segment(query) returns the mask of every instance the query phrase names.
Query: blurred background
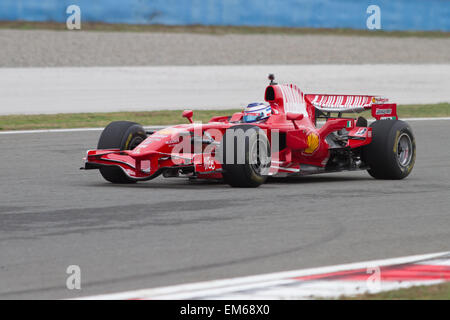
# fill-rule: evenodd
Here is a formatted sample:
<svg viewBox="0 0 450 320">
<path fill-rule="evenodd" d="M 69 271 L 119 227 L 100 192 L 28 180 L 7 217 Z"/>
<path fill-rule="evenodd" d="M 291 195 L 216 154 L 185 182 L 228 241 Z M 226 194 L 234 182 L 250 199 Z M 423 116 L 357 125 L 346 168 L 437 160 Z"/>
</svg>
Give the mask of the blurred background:
<svg viewBox="0 0 450 320">
<path fill-rule="evenodd" d="M 431 30 L 450 31 L 450 8 L 448 0 L 324 0 L 162 0 L 23 0 L 2 0 L 0 4 L 0 20 L 16 21 L 65 22 L 66 8 L 70 5 L 78 5 L 82 10 L 84 22 L 95 22 L 136 24 L 193 25 L 248 26 L 264 26 L 318 28 L 341 28 L 366 29 L 366 22 L 365 11 L 371 5 L 376 5 L 382 8 L 383 30 Z"/>
<path fill-rule="evenodd" d="M 450 58 L 450 0 L 163 0 L 1 0 L 0 5 L 0 68 L 0 114 L 21 114 L 177 110 L 188 108 L 217 110 L 240 108 L 249 101 L 261 101 L 268 73 L 275 73 L 278 81 L 297 83 L 305 92 L 354 93 L 368 93 L 384 95 L 401 104 L 416 104 L 449 102 L 448 69 Z"/>
</svg>

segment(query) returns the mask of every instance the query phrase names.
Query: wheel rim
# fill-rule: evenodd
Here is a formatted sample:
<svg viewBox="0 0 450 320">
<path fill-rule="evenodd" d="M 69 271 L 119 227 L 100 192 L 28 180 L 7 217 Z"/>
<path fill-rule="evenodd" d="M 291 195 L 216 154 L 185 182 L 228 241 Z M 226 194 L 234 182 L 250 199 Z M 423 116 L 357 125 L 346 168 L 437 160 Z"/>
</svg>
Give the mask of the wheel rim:
<svg viewBox="0 0 450 320">
<path fill-rule="evenodd" d="M 144 139 L 142 137 L 138 136 L 134 137 L 130 142 L 128 148 L 129 150 L 133 150 L 135 148 L 142 142 L 143 142 Z"/>
<path fill-rule="evenodd" d="M 253 171 L 259 174 L 260 175 L 264 174 L 264 170 L 268 168 L 269 166 L 270 161 L 268 161 L 268 158 L 267 147 L 266 143 L 258 139 L 253 142 L 250 152 L 250 159 L 249 163 Z"/>
<path fill-rule="evenodd" d="M 405 133 L 403 133 L 399 138 L 397 144 L 397 159 L 399 164 L 404 167 L 409 165 L 411 161 L 413 152 L 412 143 L 411 139 L 409 135 Z"/>
</svg>

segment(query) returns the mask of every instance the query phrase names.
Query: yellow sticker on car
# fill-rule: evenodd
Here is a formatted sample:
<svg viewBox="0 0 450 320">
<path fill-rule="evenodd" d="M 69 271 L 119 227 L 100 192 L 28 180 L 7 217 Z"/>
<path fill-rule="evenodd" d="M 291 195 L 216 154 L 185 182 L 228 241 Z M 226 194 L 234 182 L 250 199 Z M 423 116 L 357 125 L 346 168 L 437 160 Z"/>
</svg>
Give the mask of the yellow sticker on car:
<svg viewBox="0 0 450 320">
<path fill-rule="evenodd" d="M 308 154 L 311 154 L 318 148 L 319 144 L 319 139 L 318 135 L 312 133 L 307 136 L 307 143 L 308 147 L 304 152 Z"/>
</svg>

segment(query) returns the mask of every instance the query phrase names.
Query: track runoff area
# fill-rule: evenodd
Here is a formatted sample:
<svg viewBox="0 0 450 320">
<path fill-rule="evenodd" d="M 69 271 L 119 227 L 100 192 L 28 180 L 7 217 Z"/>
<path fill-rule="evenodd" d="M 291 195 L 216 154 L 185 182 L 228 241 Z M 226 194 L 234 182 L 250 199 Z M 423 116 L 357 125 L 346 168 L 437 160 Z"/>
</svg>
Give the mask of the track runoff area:
<svg viewBox="0 0 450 320">
<path fill-rule="evenodd" d="M 85 297 L 84 299 L 120 299 L 131 300 L 142 299 L 161 300 L 165 299 L 172 300 L 209 300 L 213 299 L 222 300 L 259 300 L 314 299 L 333 299 L 369 293 L 372 294 L 387 291 L 408 288 L 413 286 L 438 284 L 450 281 L 450 252 L 437 253 L 363 262 L 332 266 L 250 276 L 164 287 Z"/>
</svg>

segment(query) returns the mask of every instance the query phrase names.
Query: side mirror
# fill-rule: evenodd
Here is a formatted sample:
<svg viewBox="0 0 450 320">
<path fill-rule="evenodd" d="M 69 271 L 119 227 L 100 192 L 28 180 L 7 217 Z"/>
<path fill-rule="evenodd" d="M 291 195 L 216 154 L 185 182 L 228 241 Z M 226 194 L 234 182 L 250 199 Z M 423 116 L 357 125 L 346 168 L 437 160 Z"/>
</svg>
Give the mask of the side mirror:
<svg viewBox="0 0 450 320">
<path fill-rule="evenodd" d="M 295 121 L 296 120 L 302 120 L 304 116 L 303 114 L 298 113 L 294 113 L 288 112 L 287 115 L 287 120 Z"/>
<path fill-rule="evenodd" d="M 302 120 L 304 117 L 304 115 L 299 113 L 294 113 L 288 112 L 286 116 L 287 116 L 287 120 L 288 120 L 292 121 L 295 128 L 298 129 L 298 127 L 295 122 L 297 120 Z"/>
<path fill-rule="evenodd" d="M 190 123 L 193 123 L 192 116 L 193 118 L 193 110 L 185 110 L 184 112 L 183 110 L 182 117 L 184 117 L 188 119 Z"/>
</svg>

